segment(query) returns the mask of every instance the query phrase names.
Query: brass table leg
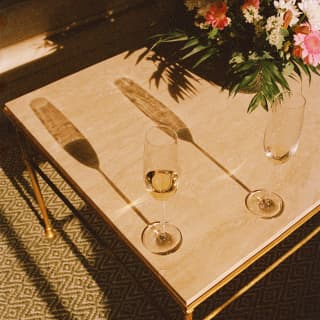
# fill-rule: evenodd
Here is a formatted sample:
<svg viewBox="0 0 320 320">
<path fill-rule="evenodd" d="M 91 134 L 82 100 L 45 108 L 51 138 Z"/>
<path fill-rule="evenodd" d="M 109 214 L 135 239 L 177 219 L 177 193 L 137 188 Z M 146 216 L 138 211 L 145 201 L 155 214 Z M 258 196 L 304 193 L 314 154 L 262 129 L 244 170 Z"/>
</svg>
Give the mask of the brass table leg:
<svg viewBox="0 0 320 320">
<path fill-rule="evenodd" d="M 187 310 L 185 311 L 184 320 L 192 320 L 193 318 L 193 311 L 195 310 L 191 309 L 193 310 Z"/>
<path fill-rule="evenodd" d="M 54 236 L 54 232 L 51 226 L 48 216 L 47 209 L 44 202 L 43 197 L 41 193 L 39 184 L 37 179 L 36 174 L 29 160 L 28 152 L 27 151 L 23 139 L 19 133 L 18 136 L 21 149 L 23 161 L 28 171 L 30 177 L 33 190 L 38 204 L 42 215 L 45 227 L 45 234 L 47 239 L 52 239 Z"/>
</svg>

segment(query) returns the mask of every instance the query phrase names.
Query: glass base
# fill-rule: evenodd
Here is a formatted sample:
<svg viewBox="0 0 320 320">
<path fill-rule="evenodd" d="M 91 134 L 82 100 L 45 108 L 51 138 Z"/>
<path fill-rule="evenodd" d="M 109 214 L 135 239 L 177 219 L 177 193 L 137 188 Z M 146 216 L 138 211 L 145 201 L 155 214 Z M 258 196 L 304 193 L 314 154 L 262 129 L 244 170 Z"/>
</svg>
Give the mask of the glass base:
<svg viewBox="0 0 320 320">
<path fill-rule="evenodd" d="M 279 215 L 283 212 L 284 203 L 281 197 L 275 193 L 265 190 L 256 190 L 249 193 L 245 199 L 245 203 L 248 210 L 252 213 L 263 218 L 271 218 Z"/>
<path fill-rule="evenodd" d="M 157 254 L 164 255 L 171 253 L 177 250 L 180 246 L 182 242 L 182 236 L 180 230 L 175 226 L 169 223 L 165 223 L 164 229 L 160 222 L 154 222 L 145 228 L 142 233 L 142 242 L 147 249 L 153 253 Z"/>
</svg>

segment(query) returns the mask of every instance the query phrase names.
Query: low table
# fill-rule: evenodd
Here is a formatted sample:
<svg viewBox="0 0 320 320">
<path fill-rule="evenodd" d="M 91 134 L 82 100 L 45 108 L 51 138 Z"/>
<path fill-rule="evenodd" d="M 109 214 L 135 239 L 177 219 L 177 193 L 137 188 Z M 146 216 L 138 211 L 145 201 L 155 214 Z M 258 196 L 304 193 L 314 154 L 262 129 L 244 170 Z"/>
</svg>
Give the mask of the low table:
<svg viewBox="0 0 320 320">
<path fill-rule="evenodd" d="M 304 127 L 298 152 L 286 163 L 278 167 L 265 158 L 262 148 L 263 134 L 268 115 L 264 110 L 257 110 L 252 114 L 245 113 L 251 96 L 242 93 L 232 99 L 216 85 L 175 65 L 169 66 L 160 75 L 158 66 L 164 61 L 152 58 L 152 53 L 145 55 L 145 48 L 132 53 L 123 53 L 8 102 L 4 108 L 6 113 L 21 133 L 21 137 L 35 145 L 84 199 L 127 244 L 131 249 L 157 277 L 181 307 L 187 319 L 192 319 L 195 308 L 317 213 L 320 208 L 320 156 L 319 149 L 320 97 L 318 91 L 320 79 L 315 79 L 310 86 L 305 85 L 304 93 L 307 98 Z M 176 129 L 179 137 L 179 149 L 182 174 L 178 192 L 167 204 L 167 218 L 182 231 L 183 239 L 181 247 L 171 255 L 161 256 L 148 252 L 141 243 L 141 234 L 146 225 L 160 218 L 161 205 L 145 192 L 142 174 L 142 159 L 145 130 L 155 123 L 170 124 Z M 262 219 L 248 212 L 244 202 L 247 192 L 260 188 L 270 189 L 281 195 L 286 203 L 281 215 L 273 219 Z M 320 225 L 310 234 L 220 307 L 211 312 L 205 319 L 212 318 L 320 231 Z M 46 211 L 34 170 L 23 147 L 24 157 L 43 216 L 48 239 L 54 236 Z M 176 67 L 180 81 L 174 73 Z"/>
</svg>

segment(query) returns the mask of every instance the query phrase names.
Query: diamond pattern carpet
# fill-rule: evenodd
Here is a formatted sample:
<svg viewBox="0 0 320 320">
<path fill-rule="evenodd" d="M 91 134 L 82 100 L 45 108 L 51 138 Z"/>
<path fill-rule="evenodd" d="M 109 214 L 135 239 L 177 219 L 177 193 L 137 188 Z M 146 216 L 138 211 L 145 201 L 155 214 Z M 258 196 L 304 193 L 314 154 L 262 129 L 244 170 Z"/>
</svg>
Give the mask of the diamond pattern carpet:
<svg viewBox="0 0 320 320">
<path fill-rule="evenodd" d="M 19 149 L 11 126 L 5 122 L 0 124 L 0 320 L 12 320 L 75 319 L 83 320 L 117 319 L 176 320 L 182 319 L 180 309 L 159 283 L 108 227 L 93 212 L 46 161 L 39 157 L 40 168 L 73 207 L 66 206 L 41 177 L 39 180 L 53 226 L 57 234 L 52 241 L 46 240 L 38 208 L 31 189 L 28 176 L 20 159 Z M 320 240 L 318 235 L 270 274 L 215 318 L 221 320 L 259 320 L 263 319 L 304 320 L 320 320 Z M 199 319 L 228 298 L 256 274 L 310 230 L 320 223 L 319 214 L 272 252 L 256 263 L 196 310 L 194 319 Z"/>
</svg>

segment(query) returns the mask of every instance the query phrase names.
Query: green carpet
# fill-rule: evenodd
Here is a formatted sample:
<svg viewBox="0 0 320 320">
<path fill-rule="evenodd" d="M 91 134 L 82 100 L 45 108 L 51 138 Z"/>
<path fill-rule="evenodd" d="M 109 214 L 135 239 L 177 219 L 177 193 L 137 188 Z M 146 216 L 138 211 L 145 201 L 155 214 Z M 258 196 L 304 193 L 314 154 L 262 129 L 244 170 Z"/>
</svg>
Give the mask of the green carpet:
<svg viewBox="0 0 320 320">
<path fill-rule="evenodd" d="M 0 319 L 6 320 L 67 319 L 91 320 L 113 319 L 126 320 L 133 319 L 176 320 L 181 319 L 181 310 L 151 274 L 114 234 L 76 194 L 48 163 L 39 158 L 40 168 L 75 208 L 71 210 L 52 190 L 41 177 L 39 180 L 53 226 L 57 234 L 52 241 L 46 240 L 38 208 L 31 189 L 28 176 L 21 161 L 19 151 L 12 128 L 5 123 L 0 125 Z M 278 268 L 218 316 L 216 320 L 259 320 L 263 319 L 304 320 L 320 319 L 320 240 L 317 236 Z M 218 305 L 243 285 L 266 264 L 273 260 L 306 232 L 319 224 L 319 213 L 314 219 L 268 255 L 217 293 L 215 297 L 199 307 L 194 318 L 199 319 L 213 307 Z"/>
</svg>

